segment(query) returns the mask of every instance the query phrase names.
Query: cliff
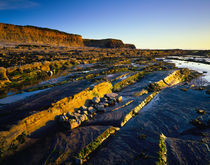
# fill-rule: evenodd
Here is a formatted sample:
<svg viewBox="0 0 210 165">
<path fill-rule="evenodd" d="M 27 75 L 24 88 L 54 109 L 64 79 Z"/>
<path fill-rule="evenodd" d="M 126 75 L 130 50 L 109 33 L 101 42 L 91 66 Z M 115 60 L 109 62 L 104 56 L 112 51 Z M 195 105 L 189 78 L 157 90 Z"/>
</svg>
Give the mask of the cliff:
<svg viewBox="0 0 210 165">
<path fill-rule="evenodd" d="M 125 46 L 123 47 L 131 49 L 136 49 L 135 45 L 133 44 L 125 44 Z"/>
<path fill-rule="evenodd" d="M 28 44 L 40 44 L 58 46 L 65 46 L 80 47 L 84 46 L 83 43 L 82 36 L 73 34 L 70 34 L 56 30 L 31 26 L 21 26 L 9 24 L 0 23 L 0 42 L 3 43 Z"/>
<path fill-rule="evenodd" d="M 129 44 L 124 44 L 123 41 L 115 39 L 103 39 L 99 40 L 91 39 L 83 39 L 84 43 L 85 46 L 90 47 L 106 48 L 126 48 L 135 49 L 135 45 Z"/>
<path fill-rule="evenodd" d="M 0 44 L 29 44 L 42 45 L 59 46 L 63 46 L 68 47 L 66 46 L 77 47 L 82 47 L 86 46 L 88 47 L 109 48 L 122 48 L 135 49 L 135 45 L 131 44 L 124 44 L 123 41 L 116 39 L 103 39 L 99 40 L 91 39 L 82 39 L 82 36 L 74 34 L 71 34 L 52 29 L 38 27 L 32 26 L 21 26 L 17 25 L 0 23 Z"/>
</svg>

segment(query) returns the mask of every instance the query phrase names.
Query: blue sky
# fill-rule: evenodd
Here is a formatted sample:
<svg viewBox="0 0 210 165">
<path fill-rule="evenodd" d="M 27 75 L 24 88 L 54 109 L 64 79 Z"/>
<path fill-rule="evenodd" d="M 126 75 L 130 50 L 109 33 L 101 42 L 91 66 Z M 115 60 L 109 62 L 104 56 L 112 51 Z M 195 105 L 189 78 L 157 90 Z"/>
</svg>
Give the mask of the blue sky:
<svg viewBox="0 0 210 165">
<path fill-rule="evenodd" d="M 134 43 L 139 48 L 163 49 L 168 48 L 197 49 L 210 49 L 210 0 L 0 0 L 0 22 L 21 25 L 31 25 L 56 29 L 63 31 L 82 35 L 85 38 L 93 38 L 97 39 L 108 38 L 115 38 L 123 40 L 126 43 Z"/>
</svg>

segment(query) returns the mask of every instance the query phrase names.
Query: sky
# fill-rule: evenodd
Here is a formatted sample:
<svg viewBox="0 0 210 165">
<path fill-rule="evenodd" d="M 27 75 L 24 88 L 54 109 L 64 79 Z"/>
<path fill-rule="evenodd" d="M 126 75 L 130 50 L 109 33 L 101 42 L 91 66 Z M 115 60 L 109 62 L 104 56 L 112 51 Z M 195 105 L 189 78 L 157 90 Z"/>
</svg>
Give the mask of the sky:
<svg viewBox="0 0 210 165">
<path fill-rule="evenodd" d="M 84 38 L 98 39 L 111 38 L 121 39 L 126 43 L 131 43 L 135 44 L 137 48 L 148 49 L 210 49 L 210 0 L 0 0 L 0 22 L 19 25 L 30 25 L 55 29 L 66 32 L 76 34 L 80 34 Z"/>
</svg>

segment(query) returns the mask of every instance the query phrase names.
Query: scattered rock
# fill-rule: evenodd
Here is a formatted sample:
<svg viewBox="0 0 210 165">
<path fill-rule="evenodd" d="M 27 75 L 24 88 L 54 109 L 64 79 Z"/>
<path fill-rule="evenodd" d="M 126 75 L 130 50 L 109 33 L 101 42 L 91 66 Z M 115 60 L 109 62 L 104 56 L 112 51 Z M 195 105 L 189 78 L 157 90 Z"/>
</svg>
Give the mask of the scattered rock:
<svg viewBox="0 0 210 165">
<path fill-rule="evenodd" d="M 69 119 L 71 116 L 70 112 L 67 112 L 66 115 Z"/>
<path fill-rule="evenodd" d="M 53 76 L 53 71 L 48 71 L 47 73 L 50 77 Z"/>
<path fill-rule="evenodd" d="M 206 114 L 206 111 L 201 109 L 197 109 L 196 111 L 197 113 L 202 115 Z"/>
<path fill-rule="evenodd" d="M 81 110 L 77 110 L 77 113 L 81 113 Z"/>
<path fill-rule="evenodd" d="M 108 93 L 110 94 L 106 94 L 105 97 L 110 98 L 117 98 L 118 96 L 118 94 L 116 93 Z"/>
<path fill-rule="evenodd" d="M 98 97 L 94 97 L 92 100 L 93 103 L 98 104 L 100 102 L 100 98 Z"/>
<path fill-rule="evenodd" d="M 195 86 L 193 83 L 190 87 L 190 88 L 194 88 Z"/>
<path fill-rule="evenodd" d="M 89 106 L 90 107 L 82 106 L 78 109 L 77 110 L 75 109 L 76 112 L 69 113 L 71 112 L 64 113 L 60 116 L 58 117 L 58 121 L 62 124 L 65 129 L 72 129 L 80 126 L 84 121 L 88 120 L 88 117 L 92 117 L 98 113 L 104 113 L 105 111 L 105 107 L 107 107 L 111 105 L 115 105 L 116 102 L 121 102 L 122 100 L 122 96 L 118 96 L 118 94 L 116 93 L 112 93 L 104 96 L 104 97 L 100 99 L 99 97 L 94 97 L 91 102 L 92 102 L 92 107 L 90 103 Z"/>
<path fill-rule="evenodd" d="M 102 104 L 105 106 L 103 107 L 108 107 L 110 105 L 107 103 Z"/>
<path fill-rule="evenodd" d="M 96 112 L 96 109 L 92 107 L 89 107 L 88 110 L 91 115 L 93 113 Z"/>
<path fill-rule="evenodd" d="M 198 119 L 195 119 L 191 121 L 191 124 L 200 129 L 204 129 L 206 126 L 202 121 Z"/>
<path fill-rule="evenodd" d="M 97 112 L 101 113 L 105 112 L 104 105 L 100 104 L 98 105 L 96 105 Z"/>
<path fill-rule="evenodd" d="M 106 97 L 104 97 L 100 99 L 100 102 L 106 103 L 108 100 Z"/>
<path fill-rule="evenodd" d="M 86 106 L 82 106 L 81 105 L 80 110 L 84 111 L 88 109 L 87 108 Z"/>
<path fill-rule="evenodd" d="M 186 88 L 180 88 L 180 90 L 185 91 L 189 90 Z"/>
<path fill-rule="evenodd" d="M 109 100 L 111 101 L 108 101 L 109 106 L 111 106 L 115 105 L 115 102 L 113 100 Z"/>
<path fill-rule="evenodd" d="M 117 102 L 122 102 L 122 96 L 120 96 L 117 98 Z"/>
<path fill-rule="evenodd" d="M 88 115 L 88 111 L 86 110 L 82 112 L 86 115 Z"/>
<path fill-rule="evenodd" d="M 59 117 L 59 122 L 65 122 L 66 121 L 66 117 L 62 115 L 62 116 Z"/>
</svg>

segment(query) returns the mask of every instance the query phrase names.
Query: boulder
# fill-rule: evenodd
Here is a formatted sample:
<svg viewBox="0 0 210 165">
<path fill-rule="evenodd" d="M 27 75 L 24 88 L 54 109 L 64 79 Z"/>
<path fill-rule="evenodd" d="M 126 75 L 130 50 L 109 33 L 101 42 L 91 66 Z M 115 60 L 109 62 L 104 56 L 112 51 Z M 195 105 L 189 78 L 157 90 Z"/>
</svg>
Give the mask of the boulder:
<svg viewBox="0 0 210 165">
<path fill-rule="evenodd" d="M 77 114 L 78 112 L 80 115 L 81 111 L 82 110 L 77 110 Z"/>
<path fill-rule="evenodd" d="M 68 123 L 69 125 L 69 126 L 65 128 L 69 129 L 72 129 L 77 127 L 82 123 L 77 121 L 78 120 L 72 119 L 71 120 L 70 119 Z"/>
<path fill-rule="evenodd" d="M 107 103 L 103 103 L 104 107 L 108 107 L 110 105 Z"/>
<path fill-rule="evenodd" d="M 67 120 L 66 116 L 62 115 L 59 117 L 59 122 L 66 122 L 68 119 Z"/>
<path fill-rule="evenodd" d="M 117 98 L 117 102 L 122 102 L 122 96 L 120 96 Z"/>
<path fill-rule="evenodd" d="M 105 97 L 110 98 L 117 98 L 118 96 L 118 94 L 116 93 L 108 93 L 110 94 L 106 94 Z"/>
<path fill-rule="evenodd" d="M 92 113 L 96 112 L 96 109 L 92 107 L 89 107 L 88 110 L 90 114 L 94 114 Z"/>
<path fill-rule="evenodd" d="M 50 77 L 53 76 L 53 71 L 48 71 L 47 73 Z"/>
<path fill-rule="evenodd" d="M 83 122 L 86 120 L 88 120 L 88 118 L 86 114 L 81 114 L 83 115 L 78 116 L 78 121 Z"/>
<path fill-rule="evenodd" d="M 108 101 L 109 100 L 105 97 L 104 97 L 100 99 L 101 100 L 99 101 L 104 103 Z"/>
<path fill-rule="evenodd" d="M 115 105 L 115 101 L 113 100 L 109 100 L 111 101 L 108 101 L 109 106 Z"/>
<path fill-rule="evenodd" d="M 66 115 L 69 119 L 71 116 L 70 112 L 67 112 Z"/>
<path fill-rule="evenodd" d="M 81 105 L 80 110 L 84 111 L 88 109 L 87 108 L 86 106 L 82 106 Z"/>
<path fill-rule="evenodd" d="M 197 113 L 202 115 L 206 114 L 206 111 L 201 109 L 197 109 L 197 111 L 196 109 Z"/>
<path fill-rule="evenodd" d="M 86 115 L 88 115 L 88 111 L 86 110 L 82 112 Z"/>
<path fill-rule="evenodd" d="M 98 104 L 100 105 L 96 105 L 97 112 L 100 112 L 98 113 L 103 112 L 101 113 L 105 112 L 104 105 L 102 104 Z"/>
<path fill-rule="evenodd" d="M 98 97 L 94 97 L 92 100 L 92 101 L 94 104 L 98 104 L 100 102 L 100 98 Z"/>
</svg>

